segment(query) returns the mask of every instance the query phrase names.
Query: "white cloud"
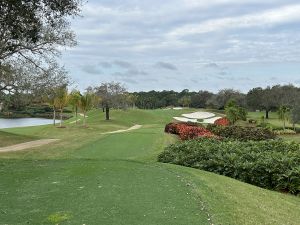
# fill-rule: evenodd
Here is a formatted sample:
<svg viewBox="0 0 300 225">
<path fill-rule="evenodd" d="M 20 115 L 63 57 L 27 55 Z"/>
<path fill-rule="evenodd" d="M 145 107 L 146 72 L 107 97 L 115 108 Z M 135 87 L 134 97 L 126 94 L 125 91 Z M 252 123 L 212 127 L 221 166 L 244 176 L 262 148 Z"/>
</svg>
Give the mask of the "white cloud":
<svg viewBox="0 0 300 225">
<path fill-rule="evenodd" d="M 198 24 L 189 24 L 175 29 L 168 33 L 168 36 L 173 37 L 177 37 L 196 34 L 201 34 L 229 29 L 244 28 L 255 27 L 272 26 L 285 23 L 299 21 L 300 19 L 300 4 L 296 4 L 265 11 L 264 12 L 234 17 L 230 17 L 207 20 Z"/>
<path fill-rule="evenodd" d="M 73 29 L 77 33 L 79 46 L 64 53 L 63 61 L 76 81 L 82 86 L 96 82 L 115 80 L 125 81 L 126 77 L 131 90 L 144 90 L 169 88 L 178 90 L 183 88 L 215 90 L 226 87 L 240 87 L 246 88 L 255 85 L 237 77 L 255 76 L 257 73 L 257 85 L 264 83 L 268 76 L 290 75 L 290 83 L 293 76 L 299 77 L 300 31 L 298 26 L 300 19 L 300 5 L 298 0 L 183 0 L 90 0 L 83 9 L 82 17 L 73 22 Z M 158 62 L 167 62 L 172 65 L 176 65 L 177 71 L 168 69 L 157 69 L 154 65 Z M 294 68 L 288 70 L 289 66 L 273 69 L 278 65 L 285 65 L 293 61 Z M 235 76 L 234 82 L 229 77 Z M 152 82 L 145 82 L 146 78 Z M 217 63 L 218 68 L 212 63 Z M 218 78 L 222 77 L 222 83 Z"/>
</svg>

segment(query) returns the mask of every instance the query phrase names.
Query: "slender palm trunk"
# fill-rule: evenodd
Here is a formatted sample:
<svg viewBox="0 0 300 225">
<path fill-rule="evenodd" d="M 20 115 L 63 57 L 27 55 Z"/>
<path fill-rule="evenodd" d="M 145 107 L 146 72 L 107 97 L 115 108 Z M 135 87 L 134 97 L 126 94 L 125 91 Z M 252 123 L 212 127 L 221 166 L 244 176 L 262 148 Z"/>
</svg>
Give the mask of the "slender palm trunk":
<svg viewBox="0 0 300 225">
<path fill-rule="evenodd" d="M 55 127 L 56 123 L 56 111 L 54 107 L 53 108 L 53 124 Z"/>
<path fill-rule="evenodd" d="M 106 106 L 106 120 L 109 120 L 110 119 L 109 112 L 110 109 L 109 108 L 107 104 Z"/>
<path fill-rule="evenodd" d="M 60 112 L 60 127 L 62 127 L 62 123 L 63 113 L 63 109 L 61 109 Z"/>
<path fill-rule="evenodd" d="M 84 110 L 84 126 L 86 126 L 86 112 Z"/>
<path fill-rule="evenodd" d="M 78 118 L 77 120 L 78 114 L 78 107 L 76 105 L 75 110 L 75 114 L 76 124 L 77 126 L 77 122 Z"/>
</svg>

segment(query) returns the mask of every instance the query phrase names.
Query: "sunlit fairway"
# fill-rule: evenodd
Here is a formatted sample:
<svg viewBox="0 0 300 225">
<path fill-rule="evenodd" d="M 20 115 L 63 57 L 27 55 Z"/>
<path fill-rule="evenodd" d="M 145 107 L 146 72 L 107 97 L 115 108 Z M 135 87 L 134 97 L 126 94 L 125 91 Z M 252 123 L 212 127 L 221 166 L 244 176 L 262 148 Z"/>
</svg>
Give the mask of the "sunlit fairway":
<svg viewBox="0 0 300 225">
<path fill-rule="evenodd" d="M 8 129 L 0 133 L 0 139 L 3 146 L 34 139 L 53 138 L 61 139 L 61 141 L 37 148 L 23 151 L 0 154 L 0 224 L 63 224 L 148 225 L 183 225 L 190 224 L 255 225 L 260 224 L 281 225 L 285 224 L 298 225 L 300 221 L 300 198 L 294 196 L 266 190 L 225 177 L 193 169 L 172 165 L 157 163 L 156 158 L 166 145 L 177 140 L 174 136 L 164 134 L 163 129 L 165 124 L 171 121 L 174 117 L 194 110 L 142 110 L 112 111 L 111 121 L 105 121 L 102 111 L 94 110 L 88 114 L 87 122 L 88 128 L 82 127 L 81 122 L 77 125 L 69 123 L 74 119 L 65 122 L 67 128 L 59 129 L 50 125 L 37 127 Z M 128 128 L 136 124 L 141 124 L 142 128 L 128 132 L 115 134 L 101 134 L 105 132 Z M 5 143 L 1 140 L 11 140 Z"/>
</svg>

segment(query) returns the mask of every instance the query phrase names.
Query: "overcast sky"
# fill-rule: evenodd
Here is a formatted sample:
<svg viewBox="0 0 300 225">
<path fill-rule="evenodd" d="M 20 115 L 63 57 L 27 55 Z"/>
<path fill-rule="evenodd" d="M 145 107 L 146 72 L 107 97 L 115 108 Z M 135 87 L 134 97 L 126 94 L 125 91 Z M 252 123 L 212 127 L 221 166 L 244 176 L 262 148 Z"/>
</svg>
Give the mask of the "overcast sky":
<svg viewBox="0 0 300 225">
<path fill-rule="evenodd" d="M 225 88 L 234 88 L 244 92 L 253 87 L 291 83 L 295 85 L 300 85 L 300 0 L 129 0 L 91 0 L 83 6 L 82 17 L 72 21 L 72 27 L 77 35 L 78 46 L 63 53 L 62 62 L 70 72 L 71 77 L 77 86 L 82 90 L 90 85 L 95 85 L 107 81 L 115 81 L 123 83 L 130 91 L 153 90 L 180 90 L 184 89 L 197 90 L 203 89 L 214 91 Z"/>
</svg>

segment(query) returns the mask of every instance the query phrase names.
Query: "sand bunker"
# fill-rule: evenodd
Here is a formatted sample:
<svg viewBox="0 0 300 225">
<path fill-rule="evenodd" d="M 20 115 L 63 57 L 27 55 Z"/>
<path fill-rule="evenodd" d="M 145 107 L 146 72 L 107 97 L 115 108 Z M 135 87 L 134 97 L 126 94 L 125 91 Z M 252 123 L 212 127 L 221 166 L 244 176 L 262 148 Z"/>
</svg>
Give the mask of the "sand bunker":
<svg viewBox="0 0 300 225">
<path fill-rule="evenodd" d="M 186 114 L 182 114 L 182 116 L 190 119 L 205 119 L 215 117 L 215 114 L 208 112 L 193 112 L 195 113 Z"/>
<path fill-rule="evenodd" d="M 205 119 L 200 123 L 210 124 L 214 124 L 215 121 L 221 118 L 222 117 L 212 117 L 214 118 Z"/>
<path fill-rule="evenodd" d="M 193 119 L 182 117 L 173 117 L 175 120 L 183 122 L 192 122 L 197 123 L 198 122 L 197 119 Z"/>
</svg>

